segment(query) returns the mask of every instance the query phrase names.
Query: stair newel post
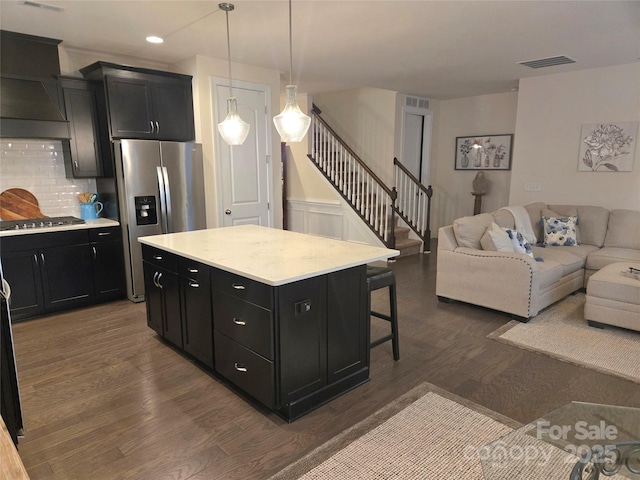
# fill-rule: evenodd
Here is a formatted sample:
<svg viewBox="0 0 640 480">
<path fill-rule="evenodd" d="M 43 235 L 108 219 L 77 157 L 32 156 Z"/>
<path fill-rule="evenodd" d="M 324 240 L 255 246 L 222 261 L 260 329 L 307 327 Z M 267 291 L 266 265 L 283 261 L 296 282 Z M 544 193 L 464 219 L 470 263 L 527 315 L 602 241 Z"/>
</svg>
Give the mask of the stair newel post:
<svg viewBox="0 0 640 480">
<path fill-rule="evenodd" d="M 390 243 L 389 248 L 395 248 L 395 226 L 396 222 L 395 213 L 396 208 L 397 190 L 395 186 L 391 190 L 391 214 L 390 237 Z"/>
<path fill-rule="evenodd" d="M 430 251 L 430 243 L 431 231 L 430 227 L 431 207 L 431 200 L 433 193 L 433 189 L 431 185 L 428 185 L 427 190 L 427 211 L 426 230 L 424 243 L 423 247 L 424 251 Z"/>
</svg>

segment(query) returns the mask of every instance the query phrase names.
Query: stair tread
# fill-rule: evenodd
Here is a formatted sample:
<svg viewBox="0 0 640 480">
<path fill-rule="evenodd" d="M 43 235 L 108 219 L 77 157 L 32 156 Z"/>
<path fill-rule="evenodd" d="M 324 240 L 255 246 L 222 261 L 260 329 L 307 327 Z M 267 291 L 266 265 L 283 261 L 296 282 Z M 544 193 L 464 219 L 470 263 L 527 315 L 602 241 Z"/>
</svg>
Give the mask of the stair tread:
<svg viewBox="0 0 640 480">
<path fill-rule="evenodd" d="M 396 247 L 396 249 L 409 247 L 412 246 L 421 244 L 423 242 L 421 240 L 413 239 L 396 239 L 395 249 Z"/>
</svg>

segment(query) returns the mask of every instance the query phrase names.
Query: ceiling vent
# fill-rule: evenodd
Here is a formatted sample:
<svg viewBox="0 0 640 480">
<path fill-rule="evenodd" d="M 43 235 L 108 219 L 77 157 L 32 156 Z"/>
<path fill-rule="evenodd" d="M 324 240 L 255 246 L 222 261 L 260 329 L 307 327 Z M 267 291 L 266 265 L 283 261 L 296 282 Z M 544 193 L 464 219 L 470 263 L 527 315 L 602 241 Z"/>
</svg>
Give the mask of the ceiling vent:
<svg viewBox="0 0 640 480">
<path fill-rule="evenodd" d="M 576 60 L 572 59 L 569 57 L 562 55 L 559 56 L 551 57 L 534 60 L 519 62 L 517 63 L 534 69 L 535 69 L 567 64 L 576 63 Z"/>
<path fill-rule="evenodd" d="M 428 109 L 429 107 L 429 100 L 427 99 L 416 97 L 410 96 L 406 96 L 405 102 L 405 106 L 410 107 L 424 109 Z"/>
<path fill-rule="evenodd" d="M 32 7 L 39 8 L 56 12 L 61 12 L 65 9 L 64 8 L 59 6 L 41 3 L 36 2 L 28 0 L 24 0 L 21 5 Z"/>
</svg>

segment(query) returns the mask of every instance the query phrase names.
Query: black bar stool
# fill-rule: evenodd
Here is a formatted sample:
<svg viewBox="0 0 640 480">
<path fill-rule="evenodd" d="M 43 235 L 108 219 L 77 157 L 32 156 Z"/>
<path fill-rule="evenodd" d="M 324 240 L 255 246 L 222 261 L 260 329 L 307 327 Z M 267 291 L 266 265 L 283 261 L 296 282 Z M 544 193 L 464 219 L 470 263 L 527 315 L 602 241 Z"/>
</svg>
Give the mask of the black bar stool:
<svg viewBox="0 0 640 480">
<path fill-rule="evenodd" d="M 370 315 L 390 322 L 391 326 L 391 334 L 380 338 L 370 343 L 370 348 L 374 347 L 391 340 L 392 344 L 394 360 L 399 360 L 399 344 L 397 314 L 396 284 L 394 272 L 390 268 L 377 266 L 367 265 L 367 287 L 369 295 L 368 299 Z M 389 297 L 390 313 L 389 315 L 378 312 L 371 311 L 371 292 L 384 287 L 389 287 Z"/>
</svg>

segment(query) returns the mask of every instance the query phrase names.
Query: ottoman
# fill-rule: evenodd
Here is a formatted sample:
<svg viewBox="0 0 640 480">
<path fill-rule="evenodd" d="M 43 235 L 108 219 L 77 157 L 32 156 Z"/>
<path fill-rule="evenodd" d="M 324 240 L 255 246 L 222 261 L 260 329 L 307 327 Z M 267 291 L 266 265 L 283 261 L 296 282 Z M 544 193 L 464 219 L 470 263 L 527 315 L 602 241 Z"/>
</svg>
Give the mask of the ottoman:
<svg viewBox="0 0 640 480">
<path fill-rule="evenodd" d="M 640 275 L 632 275 L 622 272 L 629 272 L 629 267 L 640 269 L 640 264 L 632 262 L 610 264 L 596 272 L 589 278 L 586 291 L 586 301 L 584 311 L 584 315 L 590 326 L 603 328 L 604 324 L 612 325 L 634 330 L 640 331 L 640 279 Z"/>
</svg>

